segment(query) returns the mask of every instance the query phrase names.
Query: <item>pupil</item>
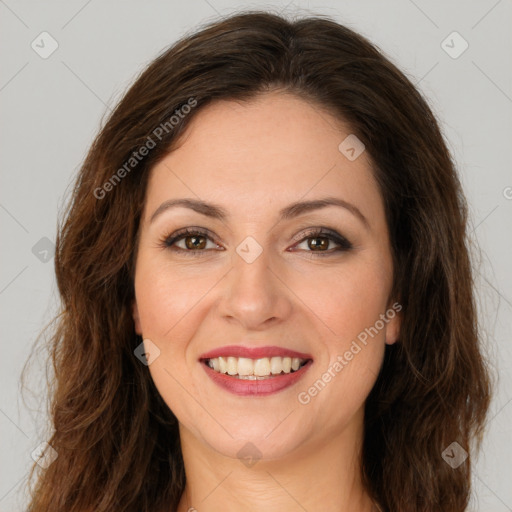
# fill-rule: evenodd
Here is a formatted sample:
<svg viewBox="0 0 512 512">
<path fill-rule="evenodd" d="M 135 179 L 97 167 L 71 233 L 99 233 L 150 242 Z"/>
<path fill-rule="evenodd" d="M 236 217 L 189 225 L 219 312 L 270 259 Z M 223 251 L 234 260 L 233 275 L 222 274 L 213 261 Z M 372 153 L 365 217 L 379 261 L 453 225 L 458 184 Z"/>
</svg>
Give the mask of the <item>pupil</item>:
<svg viewBox="0 0 512 512">
<path fill-rule="evenodd" d="M 318 247 L 322 247 L 326 248 L 326 244 L 328 244 L 328 240 L 326 238 L 318 237 L 310 240 L 309 247 L 313 249 L 320 248 Z M 318 243 L 318 241 L 319 240 L 322 242 Z"/>
<path fill-rule="evenodd" d="M 193 249 L 204 248 L 204 243 L 197 243 L 198 238 L 199 239 L 204 239 L 204 237 L 202 236 L 190 236 L 186 238 L 186 245 L 189 249 Z M 189 242 L 192 238 L 195 242 Z"/>
</svg>

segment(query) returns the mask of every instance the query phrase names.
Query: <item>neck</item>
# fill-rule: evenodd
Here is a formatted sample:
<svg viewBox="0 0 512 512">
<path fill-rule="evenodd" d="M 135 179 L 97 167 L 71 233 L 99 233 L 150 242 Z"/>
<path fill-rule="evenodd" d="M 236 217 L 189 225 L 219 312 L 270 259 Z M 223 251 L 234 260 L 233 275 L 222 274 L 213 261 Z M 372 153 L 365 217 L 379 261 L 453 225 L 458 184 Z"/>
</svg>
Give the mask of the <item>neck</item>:
<svg viewBox="0 0 512 512">
<path fill-rule="evenodd" d="M 180 424 L 180 434 L 187 481 L 177 512 L 218 512 L 276 510 L 283 512 L 310 511 L 320 509 L 324 512 L 372 512 L 376 510 L 361 481 L 361 457 L 363 413 L 361 409 L 344 430 L 336 434 L 322 437 L 302 445 L 286 456 L 278 459 L 261 459 L 249 466 L 239 459 L 224 456 L 194 437 L 190 431 Z"/>
</svg>

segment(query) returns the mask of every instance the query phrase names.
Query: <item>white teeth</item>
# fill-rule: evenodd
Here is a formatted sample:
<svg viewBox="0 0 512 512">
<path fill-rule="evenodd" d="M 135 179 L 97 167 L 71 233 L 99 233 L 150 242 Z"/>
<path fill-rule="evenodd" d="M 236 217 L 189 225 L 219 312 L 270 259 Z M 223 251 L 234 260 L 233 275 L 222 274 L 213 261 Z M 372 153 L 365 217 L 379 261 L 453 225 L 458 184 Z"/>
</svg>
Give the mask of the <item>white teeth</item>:
<svg viewBox="0 0 512 512">
<path fill-rule="evenodd" d="M 280 357 L 272 357 L 270 360 L 270 369 L 272 374 L 278 374 L 282 372 L 282 358 Z"/>
<path fill-rule="evenodd" d="M 248 358 L 239 358 L 237 367 L 238 369 L 237 373 L 241 376 L 247 376 L 254 375 L 254 367 L 253 360 Z"/>
<path fill-rule="evenodd" d="M 254 375 L 259 376 L 266 376 L 270 375 L 270 363 L 269 358 L 260 358 L 262 359 L 257 359 L 254 364 Z"/>
<path fill-rule="evenodd" d="M 214 370 L 221 373 L 227 374 L 248 380 L 255 380 L 281 374 L 282 373 L 288 374 L 292 371 L 297 371 L 306 361 L 305 359 L 286 357 L 278 357 L 253 359 L 247 358 L 238 358 L 231 356 L 214 358 L 208 360 L 208 366 Z"/>
<path fill-rule="evenodd" d="M 230 375 L 236 375 L 238 372 L 237 363 L 237 359 L 233 357 L 228 357 L 227 360 L 227 373 Z"/>
</svg>

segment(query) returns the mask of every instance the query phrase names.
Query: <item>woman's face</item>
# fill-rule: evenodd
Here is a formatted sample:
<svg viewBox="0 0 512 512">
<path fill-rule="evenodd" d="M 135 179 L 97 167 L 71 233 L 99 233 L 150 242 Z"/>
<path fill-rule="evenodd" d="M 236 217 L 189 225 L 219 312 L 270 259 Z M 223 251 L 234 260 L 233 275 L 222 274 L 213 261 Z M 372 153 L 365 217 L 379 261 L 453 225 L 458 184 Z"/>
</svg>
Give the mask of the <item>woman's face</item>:
<svg viewBox="0 0 512 512">
<path fill-rule="evenodd" d="M 349 128 L 309 103 L 289 94 L 267 93 L 248 103 L 217 101 L 201 111 L 188 127 L 183 144 L 152 168 L 141 225 L 135 276 L 134 322 L 149 354 L 149 371 L 163 399 L 178 418 L 184 436 L 199 441 L 219 453 L 232 457 L 244 457 L 244 450 L 254 450 L 259 456 L 273 458 L 317 448 L 344 433 L 353 437 L 361 433 L 364 402 L 374 384 L 382 362 L 385 343 L 393 343 L 398 336 L 399 311 L 390 296 L 393 268 L 382 198 L 371 171 L 368 156 L 355 142 Z M 319 207 L 310 201 L 334 200 L 339 203 Z M 186 198 L 194 208 L 168 203 Z M 179 236 L 185 228 L 196 234 Z"/>
</svg>

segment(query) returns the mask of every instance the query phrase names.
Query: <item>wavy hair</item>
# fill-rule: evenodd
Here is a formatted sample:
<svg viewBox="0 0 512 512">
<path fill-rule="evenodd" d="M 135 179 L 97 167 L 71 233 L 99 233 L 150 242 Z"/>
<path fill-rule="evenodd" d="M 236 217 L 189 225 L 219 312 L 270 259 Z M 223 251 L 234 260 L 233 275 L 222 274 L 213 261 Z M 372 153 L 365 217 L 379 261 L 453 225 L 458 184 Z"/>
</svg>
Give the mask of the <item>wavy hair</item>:
<svg viewBox="0 0 512 512">
<path fill-rule="evenodd" d="M 180 135 L 204 106 L 218 99 L 248 101 L 273 89 L 294 94 L 345 122 L 365 145 L 384 201 L 394 264 L 393 297 L 401 303 L 403 316 L 399 341 L 386 347 L 381 372 L 366 402 L 361 474 L 366 490 L 384 512 L 464 512 L 470 499 L 472 448 L 480 449 L 491 393 L 491 380 L 480 342 L 467 223 L 467 206 L 455 167 L 435 116 L 415 86 L 378 48 L 361 35 L 321 14 L 291 21 L 271 12 L 247 11 L 204 25 L 165 50 L 143 70 L 104 122 L 79 171 L 69 202 L 57 227 L 55 268 L 61 307 L 46 345 L 54 370 L 49 382 L 49 409 L 53 432 L 47 441 L 59 456 L 44 470 L 34 463 L 29 480 L 37 473 L 36 485 L 31 488 L 28 512 L 151 512 L 176 509 L 186 482 L 177 419 L 156 390 L 148 369 L 133 354 L 142 339 L 135 334 L 132 313 L 134 262 L 148 176 L 152 167 L 175 147 Z M 443 460 L 442 451 L 455 441 L 471 454 L 456 470 Z M 169 119 L 193 98 L 197 105 L 171 127 Z M 130 168 L 125 164 L 148 143 L 148 136 L 157 144 Z"/>
</svg>

